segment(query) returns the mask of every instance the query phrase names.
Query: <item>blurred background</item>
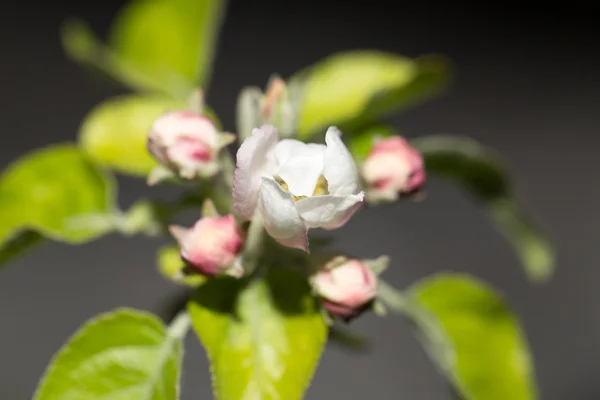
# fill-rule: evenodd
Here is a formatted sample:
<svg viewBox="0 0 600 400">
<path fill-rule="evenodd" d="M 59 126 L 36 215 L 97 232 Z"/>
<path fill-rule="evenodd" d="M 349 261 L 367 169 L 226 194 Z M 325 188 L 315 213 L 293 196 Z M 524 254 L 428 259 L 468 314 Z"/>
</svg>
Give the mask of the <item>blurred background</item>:
<svg viewBox="0 0 600 400">
<path fill-rule="evenodd" d="M 406 137 L 437 133 L 466 134 L 500 151 L 508 162 L 526 202 L 556 244 L 559 257 L 557 274 L 546 286 L 531 286 L 508 244 L 497 234 L 478 205 L 450 183 L 430 180 L 425 201 L 363 211 L 337 233 L 340 250 L 360 249 L 364 256 L 390 255 L 394 262 L 384 277 L 400 289 L 433 272 L 447 270 L 472 273 L 500 289 L 521 318 L 533 350 L 543 400 L 597 400 L 600 396 L 600 333 L 598 247 L 600 188 L 598 184 L 598 149 L 600 145 L 600 52 L 598 47 L 600 6 L 573 1 L 537 6 L 520 2 L 487 3 L 479 7 L 429 2 L 344 2 L 263 0 L 259 1 L 232 1 L 223 27 L 209 100 L 228 130 L 233 130 L 236 94 L 244 84 L 264 86 L 272 71 L 285 77 L 331 53 L 342 50 L 373 48 L 414 56 L 430 53 L 444 53 L 456 63 L 456 78 L 452 87 L 441 97 L 391 119 Z M 96 314 L 122 306 L 151 310 L 168 319 L 170 306 L 181 296 L 181 289 L 160 277 L 155 269 L 155 250 L 163 242 L 140 238 L 129 240 L 113 235 L 81 247 L 49 243 L 15 261 L 0 273 L 0 399 L 28 400 L 52 355 L 82 323 Z M 74 141 L 83 115 L 104 98 L 123 92 L 119 87 L 100 84 L 64 56 L 59 40 L 59 25 L 68 16 L 80 16 L 103 34 L 123 1 L 21 1 L 6 2 L 0 15 L 0 77 L 3 135 L 0 157 L 2 167 L 28 150 L 56 142 Z M 449 391 L 402 319 L 366 316 L 354 322 L 351 328 L 372 339 L 368 351 L 354 352 L 329 344 L 307 399 L 363 399 L 450 399 Z M 205 357 L 195 335 L 188 334 L 183 381 L 183 399 L 211 399 L 210 381 Z M 142 194 L 171 199 L 175 194 L 164 188 L 147 189 L 141 180 L 121 178 L 121 205 L 125 207 Z"/>
</svg>

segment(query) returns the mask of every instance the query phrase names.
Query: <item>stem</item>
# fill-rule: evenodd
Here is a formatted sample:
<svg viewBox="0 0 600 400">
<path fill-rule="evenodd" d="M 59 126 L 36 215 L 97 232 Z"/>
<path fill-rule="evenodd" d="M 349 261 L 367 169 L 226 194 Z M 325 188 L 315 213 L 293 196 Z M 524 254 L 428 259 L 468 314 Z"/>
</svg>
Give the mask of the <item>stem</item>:
<svg viewBox="0 0 600 400">
<path fill-rule="evenodd" d="M 408 306 L 406 298 L 401 292 L 385 282 L 379 279 L 377 293 L 377 297 L 383 302 L 391 309 L 396 312 L 401 314 L 405 314 L 408 310 Z"/>
<path fill-rule="evenodd" d="M 430 335 L 429 340 L 438 344 L 435 346 L 443 346 L 444 338 L 436 322 L 429 313 L 419 306 L 409 300 L 397 289 L 383 281 L 380 280 L 378 284 L 378 298 L 384 303 L 393 311 L 407 318 L 423 329 L 427 329 Z"/>
<path fill-rule="evenodd" d="M 246 275 L 252 274 L 256 269 L 263 249 L 264 241 L 264 226 L 261 214 L 258 211 L 254 216 L 252 221 L 248 229 L 244 253 L 243 254 L 243 265 Z"/>
<path fill-rule="evenodd" d="M 234 170 L 233 161 L 230 154 L 225 150 L 223 150 L 220 156 L 221 170 L 212 180 L 206 189 L 207 193 L 207 197 L 211 198 L 217 209 L 222 215 L 225 215 L 231 213 L 233 208 L 232 199 L 232 182 Z"/>
<path fill-rule="evenodd" d="M 177 314 L 169 326 L 167 331 L 167 335 L 172 338 L 183 339 L 189 329 L 191 321 L 190 317 L 185 308 Z"/>
<path fill-rule="evenodd" d="M 220 214 L 226 215 L 232 212 L 232 204 L 231 187 L 227 185 L 223 179 L 216 179 L 213 183 L 213 185 L 208 192 L 208 196 L 212 200 Z"/>
</svg>

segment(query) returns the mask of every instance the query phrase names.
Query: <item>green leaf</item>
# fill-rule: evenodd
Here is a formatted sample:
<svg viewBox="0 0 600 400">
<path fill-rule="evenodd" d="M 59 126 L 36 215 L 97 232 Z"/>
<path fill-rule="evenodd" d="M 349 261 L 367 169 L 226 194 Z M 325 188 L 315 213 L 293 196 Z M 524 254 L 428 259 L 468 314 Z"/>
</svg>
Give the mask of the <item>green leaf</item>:
<svg viewBox="0 0 600 400">
<path fill-rule="evenodd" d="M 483 283 L 469 276 L 458 274 L 443 273 L 421 281 L 409 289 L 407 299 L 407 316 L 415 322 L 418 335 L 432 359 L 453 384 L 463 400 L 533 400 L 538 398 L 536 388 L 534 372 L 527 342 L 516 318 L 499 294 Z"/>
<path fill-rule="evenodd" d="M 79 140 L 81 148 L 95 161 L 101 165 L 112 168 L 120 172 L 138 176 L 146 176 L 158 164 L 147 150 L 147 138 L 153 122 L 164 113 L 170 110 L 187 109 L 187 103 L 166 97 L 154 95 L 126 95 L 107 100 L 95 107 L 86 117 L 80 129 Z M 210 110 L 205 109 L 205 113 L 214 121 L 219 129 L 221 125 Z"/>
<path fill-rule="evenodd" d="M 212 279 L 200 287 L 195 298 L 188 306 L 194 329 L 205 347 L 211 366 L 214 393 L 216 400 L 282 399 L 291 400 L 302 399 L 320 357 L 327 335 L 327 329 L 305 278 L 288 269 L 279 267 L 271 270 L 265 278 L 249 282 L 227 277 Z"/>
<path fill-rule="evenodd" d="M 13 162 L 0 176 L 0 261 L 7 261 L 22 251 L 39 242 L 43 236 L 56 240 L 72 243 L 82 243 L 93 239 L 107 231 L 109 227 L 90 224 L 83 226 L 73 223 L 78 219 L 89 216 L 106 215 L 113 212 L 115 194 L 112 179 L 97 169 L 74 145 L 62 144 L 34 151 Z"/>
<path fill-rule="evenodd" d="M 164 277 L 176 283 L 194 287 L 201 285 L 206 281 L 206 277 L 202 275 L 188 271 L 184 262 L 182 261 L 179 248 L 175 246 L 164 246 L 159 250 L 158 257 L 159 271 Z"/>
<path fill-rule="evenodd" d="M 189 323 L 187 315 L 179 316 L 167 330 L 157 318 L 148 313 L 125 309 L 121 309 L 101 315 L 85 324 L 54 357 L 41 382 L 34 397 L 35 400 L 105 400 L 178 400 L 180 370 L 183 353 L 181 341 L 187 330 Z"/>
<path fill-rule="evenodd" d="M 332 125 L 337 125 L 344 129 L 350 126 L 374 120 L 393 111 L 403 109 L 437 93 L 444 87 L 449 78 L 449 62 L 438 56 L 427 56 L 415 59 L 411 59 L 397 55 L 378 51 L 355 51 L 335 54 L 293 76 L 290 82 L 290 90 L 294 93 L 300 93 L 300 111 L 298 135 L 302 140 Z"/>
<path fill-rule="evenodd" d="M 162 93 L 181 100 L 186 100 L 194 88 L 201 87 L 206 90 L 210 77 L 212 62 L 214 57 L 218 33 L 226 6 L 226 0 L 132 0 L 121 10 L 112 28 L 110 45 L 103 44 L 84 21 L 76 19 L 67 20 L 63 25 L 61 31 L 63 46 L 71 59 L 93 68 L 137 91 Z"/>
<path fill-rule="evenodd" d="M 131 0 L 121 11 L 114 22 L 110 36 L 110 43 L 117 56 L 142 73 L 166 86 L 177 85 L 182 77 L 190 90 L 200 86 L 205 90 L 209 79 L 219 30 L 226 6 L 226 0 Z"/>
<path fill-rule="evenodd" d="M 512 244 L 520 259 L 530 279 L 537 281 L 547 280 L 552 274 L 555 267 L 555 257 L 554 250 L 548 239 L 535 225 L 531 217 L 527 215 L 517 198 L 508 172 L 495 152 L 468 138 L 448 135 L 435 135 L 417 139 L 411 142 L 423 154 L 428 174 L 438 175 L 452 180 L 460 184 L 483 203 L 496 226 Z"/>
<path fill-rule="evenodd" d="M 184 100 L 190 93 L 190 84 L 177 75 L 172 77 L 173 82 L 168 86 L 150 76 L 145 75 L 143 71 L 137 70 L 128 63 L 117 56 L 112 49 L 105 45 L 94 33 L 86 22 L 78 19 L 69 19 L 62 24 L 61 31 L 62 42 L 66 53 L 71 59 L 133 90 L 141 92 L 155 92 Z"/>
</svg>

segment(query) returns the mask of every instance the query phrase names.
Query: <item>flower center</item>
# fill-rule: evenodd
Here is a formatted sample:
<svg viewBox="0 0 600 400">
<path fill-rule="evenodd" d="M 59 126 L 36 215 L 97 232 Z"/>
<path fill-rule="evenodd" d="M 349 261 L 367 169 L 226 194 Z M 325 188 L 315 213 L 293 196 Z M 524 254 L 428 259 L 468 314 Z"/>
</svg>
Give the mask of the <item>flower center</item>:
<svg viewBox="0 0 600 400">
<path fill-rule="evenodd" d="M 318 179 L 317 183 L 313 192 L 312 196 L 324 195 L 328 195 L 328 182 L 322 174 Z M 289 192 L 289 186 L 281 177 L 277 176 L 274 179 L 284 190 Z M 293 195 L 293 200 L 298 201 L 307 198 L 307 196 L 297 196 Z"/>
</svg>

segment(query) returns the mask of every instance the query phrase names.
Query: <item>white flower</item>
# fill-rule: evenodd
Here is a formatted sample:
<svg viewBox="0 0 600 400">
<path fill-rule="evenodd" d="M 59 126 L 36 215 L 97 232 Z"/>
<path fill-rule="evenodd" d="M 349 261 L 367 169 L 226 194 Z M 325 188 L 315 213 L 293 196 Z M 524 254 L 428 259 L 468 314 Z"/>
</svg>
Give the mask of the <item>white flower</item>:
<svg viewBox="0 0 600 400">
<path fill-rule="evenodd" d="M 280 141 L 276 129 L 270 125 L 265 125 L 259 128 L 254 129 L 252 135 L 243 142 L 237 154 L 237 166 L 234 174 L 233 193 L 234 208 L 239 217 L 249 221 L 257 210 L 261 213 L 268 233 L 283 245 L 309 251 L 307 233 L 309 228 L 335 229 L 343 225 L 357 211 L 364 201 L 364 192 L 360 191 L 358 172 L 354 160 L 341 140 L 339 130 L 334 127 L 328 129 L 325 139 L 326 145 L 318 144 L 306 144 L 297 140 L 285 139 Z"/>
</svg>

